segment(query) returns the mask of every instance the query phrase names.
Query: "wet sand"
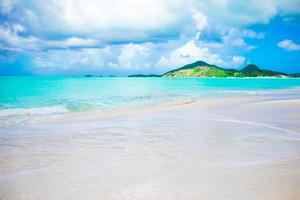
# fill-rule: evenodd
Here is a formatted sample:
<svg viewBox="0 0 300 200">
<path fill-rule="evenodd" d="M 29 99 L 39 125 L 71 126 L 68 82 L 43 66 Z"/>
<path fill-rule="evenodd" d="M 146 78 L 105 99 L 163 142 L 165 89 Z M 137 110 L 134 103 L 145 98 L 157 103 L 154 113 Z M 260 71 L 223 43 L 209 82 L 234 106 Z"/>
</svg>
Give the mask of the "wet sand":
<svg viewBox="0 0 300 200">
<path fill-rule="evenodd" d="M 2 125 L 0 132 L 0 198 L 12 200 L 69 199 L 101 199 L 105 200 L 120 199 L 173 199 L 187 200 L 200 199 L 300 199 L 300 99 L 286 99 L 250 96 L 246 97 L 224 98 L 186 101 L 149 107 L 141 109 L 105 112 L 92 112 L 54 116 L 12 125 Z"/>
</svg>

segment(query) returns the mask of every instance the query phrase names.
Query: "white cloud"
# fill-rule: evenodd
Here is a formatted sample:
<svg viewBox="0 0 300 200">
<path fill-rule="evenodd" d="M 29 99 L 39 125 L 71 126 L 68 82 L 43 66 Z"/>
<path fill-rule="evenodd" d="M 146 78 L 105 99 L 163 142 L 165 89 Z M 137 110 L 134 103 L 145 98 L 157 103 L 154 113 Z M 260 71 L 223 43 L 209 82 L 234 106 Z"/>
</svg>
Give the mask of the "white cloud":
<svg viewBox="0 0 300 200">
<path fill-rule="evenodd" d="M 34 55 L 33 61 L 35 68 L 39 71 L 56 71 L 75 70 L 73 71 L 80 70 L 99 70 L 103 68 L 109 59 L 111 52 L 111 47 L 107 46 L 109 47 L 94 49 L 96 48 L 90 49 L 91 48 L 76 50 L 52 50 L 45 52 L 40 52 Z"/>
<path fill-rule="evenodd" d="M 86 26 L 90 26 L 89 30 L 112 29 L 116 28 L 119 29 L 126 28 L 143 29 L 141 30 L 157 29 L 174 22 L 176 17 L 172 11 L 173 9 L 178 12 L 179 6 L 183 6 L 183 2 L 173 4 L 166 1 L 154 0 L 147 0 L 141 1 L 137 0 L 133 1 L 123 0 L 100 1 L 98 0 L 73 0 L 71 1 L 66 1 L 62 4 L 55 4 L 62 9 L 62 17 L 67 25 L 78 31 L 87 31 Z"/>
<path fill-rule="evenodd" d="M 197 47 L 196 42 L 192 40 L 193 41 L 188 41 L 187 43 L 171 52 L 170 52 L 169 56 L 163 56 L 158 60 L 157 65 L 158 67 L 167 69 L 172 68 L 179 66 L 185 65 L 185 64 L 197 61 L 197 60 L 201 60 L 212 63 L 220 63 L 221 61 L 217 54 L 214 54 L 210 52 L 208 48 L 201 48 Z"/>
<path fill-rule="evenodd" d="M 39 51 L 47 49 L 53 49 L 77 47 L 88 47 L 99 46 L 100 42 L 94 39 L 87 38 L 87 39 L 83 38 L 73 37 L 63 40 L 49 40 L 41 39 L 37 37 L 33 36 L 20 36 L 19 34 L 25 30 L 23 26 L 19 24 L 13 24 L 10 26 L 0 26 L 0 43 L 2 47 L 1 49 L 10 49 L 13 51 L 20 51 L 24 50 L 35 51 Z"/>
<path fill-rule="evenodd" d="M 248 29 L 249 25 L 260 23 L 267 23 L 275 16 L 279 14 L 300 13 L 299 0 L 270 0 L 266 1 L 256 0 L 243 1 L 223 0 L 176 0 L 172 1 L 166 0 L 41 0 L 0 0 L 0 14 L 11 20 L 0 24 L 0 50 L 11 51 L 30 52 L 38 69 L 56 70 L 83 69 L 98 69 L 109 68 L 115 70 L 144 70 L 153 69 L 160 70 L 183 65 L 197 60 L 201 60 L 224 67 L 238 67 L 244 64 L 246 60 L 242 55 L 245 51 L 249 51 L 257 46 L 250 43 L 265 37 L 265 33 L 258 32 Z M 287 50 L 299 50 L 299 45 L 289 40 L 278 42 L 278 46 Z M 218 42 L 205 40 L 203 31 L 218 37 Z"/>
<path fill-rule="evenodd" d="M 19 37 L 18 34 L 21 30 L 23 30 L 22 26 L 17 24 L 10 27 L 8 27 L 0 26 L 0 43 L 2 43 L 2 46 L 13 49 L 17 50 L 28 49 L 35 49 L 36 47 L 36 45 L 35 44 L 39 42 L 39 39 L 35 37 L 31 36 L 30 36 L 26 38 L 22 37 Z"/>
<path fill-rule="evenodd" d="M 234 68 L 240 67 L 241 66 L 245 64 L 245 59 L 246 61 L 245 57 L 241 56 L 238 56 L 236 55 L 231 57 L 231 62 L 230 60 L 229 65 L 233 67 Z"/>
<path fill-rule="evenodd" d="M 118 69 L 121 70 L 142 70 L 149 69 L 151 65 L 150 56 L 150 48 L 146 46 L 148 45 L 130 44 L 129 44 L 122 46 L 120 55 L 118 57 L 118 63 L 114 64 L 113 66 Z"/>
<path fill-rule="evenodd" d="M 242 26 L 259 23 L 269 23 L 270 19 L 279 14 L 299 14 L 300 12 L 299 0 L 264 0 L 266 1 L 258 0 L 237 1 L 231 0 L 204 0 L 202 1 L 198 1 L 195 5 L 198 9 L 202 11 L 210 20 L 211 24 L 214 26 Z"/>
<path fill-rule="evenodd" d="M 253 49 L 257 47 L 252 45 L 247 44 L 243 38 L 237 38 L 233 40 L 232 41 L 232 46 L 237 47 L 244 50 L 248 51 Z"/>
<path fill-rule="evenodd" d="M 300 44 L 297 44 L 291 40 L 286 39 L 284 40 L 283 40 L 279 42 L 278 42 L 277 46 L 287 51 L 299 51 L 300 49 Z"/>
<path fill-rule="evenodd" d="M 0 0 L 0 12 L 4 13 L 8 13 L 12 10 L 15 5 L 15 0 Z"/>
<path fill-rule="evenodd" d="M 243 50 L 248 51 L 254 49 L 256 46 L 248 44 L 244 39 L 244 37 L 247 38 L 247 36 L 245 36 L 244 32 L 236 28 L 229 28 L 227 32 L 223 33 L 222 40 L 222 47 L 226 48 L 228 50 L 234 51 L 234 48 L 238 48 L 239 50 Z"/>
<path fill-rule="evenodd" d="M 91 0 L 41 0 L 37 1 L 33 0 L 18 1 L 12 0 L 0 0 L 3 13 L 10 11 L 15 16 L 14 23 L 20 23 L 27 27 L 29 31 L 35 35 L 52 34 L 60 34 L 70 37 L 92 37 L 107 41 L 123 40 L 131 42 L 138 40 L 146 41 L 147 39 L 159 36 L 188 34 L 193 30 L 202 30 L 206 28 L 219 31 L 233 26 L 238 27 L 242 27 L 257 23 L 268 23 L 271 18 L 278 14 L 285 13 L 300 13 L 299 4 L 299 0 L 270 0 L 266 1 L 256 0 L 243 1 L 221 0 L 176 0 L 172 1 L 166 0 Z M 254 37 L 263 37 L 259 35 L 254 36 L 253 33 L 248 33 Z"/>
<path fill-rule="evenodd" d="M 180 66 L 199 60 L 203 60 L 209 63 L 218 65 L 222 67 L 234 68 L 239 67 L 244 64 L 245 58 L 237 55 L 223 57 L 222 55 L 212 52 L 204 43 L 191 40 L 175 49 L 171 43 L 159 44 L 150 43 L 136 44 L 129 44 L 108 46 L 104 48 L 87 48 L 75 50 L 52 50 L 45 52 L 41 52 L 34 54 L 33 63 L 38 72 L 52 72 L 72 70 L 74 72 L 82 70 L 89 71 L 94 71 L 100 73 L 105 70 L 124 71 L 129 73 L 132 71 L 141 71 L 154 70 L 160 73 L 172 68 Z M 163 51 L 158 53 L 163 45 L 165 46 Z"/>
<path fill-rule="evenodd" d="M 196 25 L 196 29 L 199 31 L 201 31 L 205 29 L 208 24 L 207 19 L 207 17 L 202 13 L 198 11 L 194 11 L 193 13 L 193 17 L 195 21 Z"/>
<path fill-rule="evenodd" d="M 75 37 L 88 36 L 96 37 L 102 40 L 112 41 L 117 40 L 125 40 L 129 39 L 130 41 L 149 38 L 155 36 L 168 34 L 169 28 L 174 33 L 180 34 L 183 26 L 178 26 L 178 23 L 183 24 L 192 18 L 190 11 L 188 2 L 177 0 L 173 1 L 159 0 L 105 0 L 66 0 L 62 1 L 52 0 L 41 0 L 39 1 L 31 0 L 21 1 L 17 5 L 20 9 L 18 14 L 22 16 L 22 22 L 28 26 L 35 35 L 57 33 Z"/>
<path fill-rule="evenodd" d="M 232 41 L 234 42 L 232 43 L 234 46 L 241 47 L 246 45 L 246 44 L 243 38 L 238 38 Z"/>
<path fill-rule="evenodd" d="M 152 54 L 151 48 L 152 44 L 145 43 L 147 44 L 132 44 L 118 45 L 108 46 L 101 48 L 86 48 L 74 50 L 75 49 L 59 50 L 52 50 L 44 52 L 39 52 L 33 55 L 33 61 L 35 68 L 39 71 L 51 72 L 60 71 L 69 71 L 67 70 L 78 71 L 82 70 L 89 71 L 96 71 L 100 73 L 100 71 L 110 70 L 117 71 L 131 71 L 146 70 L 151 67 L 151 52 Z"/>
<path fill-rule="evenodd" d="M 70 38 L 69 38 L 61 42 L 65 48 L 72 47 L 80 46 L 81 47 L 92 46 L 99 45 L 99 42 L 95 41 L 97 40 L 91 39 L 84 39 L 76 37 L 72 37 Z"/>
<path fill-rule="evenodd" d="M 275 4 L 278 5 L 278 9 L 284 14 L 296 14 L 300 12 L 299 0 L 274 0 Z"/>
<path fill-rule="evenodd" d="M 256 32 L 252 30 L 248 29 L 247 29 L 243 31 L 243 36 L 246 37 L 256 39 L 264 39 L 265 35 L 265 33 L 261 32 Z"/>
<path fill-rule="evenodd" d="M 235 68 L 239 67 L 244 64 L 245 60 L 245 58 L 241 56 L 236 55 L 232 56 L 228 56 L 224 58 L 219 54 L 211 51 L 208 47 L 206 47 L 204 42 L 197 42 L 193 40 L 189 41 L 184 45 L 176 49 L 169 54 L 169 56 L 163 56 L 158 60 L 157 65 L 158 67 L 163 68 L 169 69 L 187 64 L 193 62 L 200 60 L 223 67 L 230 68 Z"/>
<path fill-rule="evenodd" d="M 16 40 L 23 40 L 23 44 L 29 39 L 29 43 L 36 43 L 41 42 L 36 40 L 50 40 L 46 37 L 52 38 L 52 34 L 64 36 L 65 40 L 69 38 L 78 38 L 85 39 L 87 44 L 80 42 L 83 47 L 92 45 L 99 46 L 96 41 L 101 41 L 101 45 L 113 42 L 142 42 L 154 39 L 161 38 L 161 40 L 171 37 L 179 38 L 181 34 L 188 35 L 193 35 L 197 30 L 199 35 L 205 29 L 221 33 L 230 30 L 233 26 L 237 29 L 241 29 L 248 25 L 258 23 L 266 23 L 274 16 L 279 13 L 299 13 L 300 10 L 297 5 L 298 0 L 272 0 L 264 1 L 256 0 L 242 1 L 220 0 L 205 0 L 201 1 L 195 0 L 177 0 L 173 1 L 163 0 L 92 0 L 42 0 L 38 1 L 32 0 L 19 1 L 13 0 L 0 0 L 1 9 L 0 10 L 4 15 L 14 16 L 9 23 L 22 25 L 26 32 L 27 38 L 21 38 L 17 32 L 15 33 Z M 262 40 L 264 33 L 259 33 L 249 30 L 245 30 L 243 36 Z M 49 48 L 53 42 L 53 46 L 68 46 L 68 40 L 61 44 L 56 41 L 43 42 Z M 21 45 L 17 48 L 21 48 L 30 45 Z"/>
</svg>

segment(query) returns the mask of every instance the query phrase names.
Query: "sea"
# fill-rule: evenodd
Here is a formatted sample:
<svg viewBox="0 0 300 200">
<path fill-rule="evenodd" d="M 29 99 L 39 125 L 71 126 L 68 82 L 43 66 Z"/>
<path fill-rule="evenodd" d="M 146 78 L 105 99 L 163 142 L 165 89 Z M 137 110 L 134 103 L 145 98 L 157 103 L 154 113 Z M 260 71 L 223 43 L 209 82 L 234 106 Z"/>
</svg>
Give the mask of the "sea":
<svg viewBox="0 0 300 200">
<path fill-rule="evenodd" d="M 117 77 L 49 77 L 33 76 L 31 77 L 0 77 L 0 117 L 26 115 L 43 115 L 67 113 L 78 112 L 92 110 L 107 110 L 121 108 L 132 108 L 141 107 L 147 105 L 154 105 L 185 100 L 194 100 L 206 98 L 231 96 L 229 97 L 244 95 L 271 95 L 275 90 L 278 96 L 278 90 L 284 91 L 289 89 L 291 92 L 282 93 L 284 99 L 299 96 L 299 92 L 292 91 L 300 89 L 300 79 L 294 78 L 174 78 L 139 78 Z"/>
</svg>

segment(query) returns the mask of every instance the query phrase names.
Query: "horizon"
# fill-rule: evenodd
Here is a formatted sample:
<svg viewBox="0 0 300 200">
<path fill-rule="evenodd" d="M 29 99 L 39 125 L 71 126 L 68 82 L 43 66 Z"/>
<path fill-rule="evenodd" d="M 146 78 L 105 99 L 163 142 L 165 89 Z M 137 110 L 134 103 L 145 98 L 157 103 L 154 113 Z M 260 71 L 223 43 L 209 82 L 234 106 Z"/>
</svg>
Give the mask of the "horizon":
<svg viewBox="0 0 300 200">
<path fill-rule="evenodd" d="M 107 74 L 101 74 L 91 73 L 76 75 L 71 75 L 73 74 L 67 75 L 62 74 L 48 75 L 31 74 L 17 75 L 1 75 L 0 73 L 0 77 L 24 77 L 37 76 L 60 77 L 80 77 L 84 76 L 101 77 L 127 77 L 131 75 L 157 75 L 162 76 L 162 75 L 167 73 L 170 71 L 178 69 L 187 65 L 192 64 L 199 62 L 203 62 L 209 65 L 213 65 L 217 67 L 220 67 L 211 63 L 208 63 L 204 61 L 200 60 L 190 63 L 188 63 L 182 66 L 178 66 L 173 68 L 170 68 L 170 70 L 160 73 L 161 74 L 155 73 L 134 73 L 126 75 Z M 240 71 L 245 68 L 251 65 L 253 65 L 263 70 L 269 70 L 269 69 L 259 66 L 253 63 L 250 63 L 238 68 L 223 68 L 221 67 L 223 69 L 231 69 Z M 296 72 L 294 73 L 287 73 L 287 75 L 299 74 L 300 72 Z M 280 71 L 274 71 L 277 72 L 282 72 Z M 210 78 L 208 77 L 207 77 L 205 78 Z M 249 77 L 247 78 L 252 78 L 250 77 Z M 293 78 L 298 78 L 296 77 L 295 77 Z"/>
<path fill-rule="evenodd" d="M 123 76 L 134 74 L 160 74 L 199 60 L 224 68 L 241 69 L 252 62 L 261 68 L 291 74 L 300 72 L 300 12 L 299 1 L 291 0 L 280 2 L 274 0 L 259 3 L 255 0 L 248 2 L 235 2 L 220 0 L 214 2 L 206 1 L 199 2 L 194 0 L 186 1 L 179 0 L 175 4 L 165 1 L 147 0 L 142 2 L 130 0 L 122 1 L 99 1 L 91 0 L 87 1 L 79 0 L 58 2 L 44 0 L 37 2 L 30 0 L 21 1 L 17 0 L 11 1 L 0 0 L 0 76 L 80 76 L 88 74 L 108 76 L 108 75 Z"/>
</svg>

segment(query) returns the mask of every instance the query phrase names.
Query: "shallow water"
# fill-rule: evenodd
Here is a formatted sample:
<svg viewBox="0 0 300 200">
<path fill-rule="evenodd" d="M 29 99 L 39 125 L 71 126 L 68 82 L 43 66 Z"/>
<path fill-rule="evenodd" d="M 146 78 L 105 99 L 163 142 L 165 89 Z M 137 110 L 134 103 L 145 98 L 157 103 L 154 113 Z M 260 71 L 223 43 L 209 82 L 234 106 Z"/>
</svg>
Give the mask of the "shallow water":
<svg viewBox="0 0 300 200">
<path fill-rule="evenodd" d="M 82 111 L 97 109 L 104 110 L 112 108 L 141 106 L 195 98 L 199 98 L 248 95 L 265 95 L 279 89 L 292 89 L 300 87 L 300 79 L 256 78 L 181 78 L 177 79 L 159 78 L 127 78 L 123 77 L 109 78 L 96 77 L 92 78 L 76 77 L 0 77 L 0 116 L 37 114 L 42 115 Z"/>
</svg>

